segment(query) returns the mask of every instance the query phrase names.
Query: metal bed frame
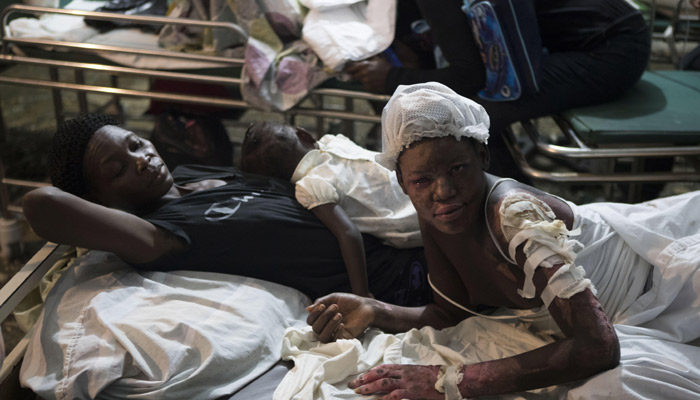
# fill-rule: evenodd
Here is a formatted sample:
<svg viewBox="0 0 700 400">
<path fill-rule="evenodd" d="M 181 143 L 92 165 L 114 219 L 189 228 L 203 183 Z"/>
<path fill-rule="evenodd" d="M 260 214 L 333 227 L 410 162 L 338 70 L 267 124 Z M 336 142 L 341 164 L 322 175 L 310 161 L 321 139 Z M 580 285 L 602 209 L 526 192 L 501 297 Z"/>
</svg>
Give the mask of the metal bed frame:
<svg viewBox="0 0 700 400">
<path fill-rule="evenodd" d="M 18 15 L 40 15 L 48 13 L 75 16 L 99 20 L 121 22 L 135 22 L 140 24 L 177 25 L 229 30 L 240 33 L 242 28 L 232 23 L 193 20 L 189 19 L 152 16 L 128 16 L 115 13 L 61 9 L 14 4 L 5 8 L 0 14 L 3 29 L 0 33 L 0 65 L 37 65 L 49 67 L 50 79 L 45 80 L 27 77 L 0 76 L 0 84 L 19 85 L 51 89 L 56 122 L 61 122 L 65 115 L 61 94 L 62 90 L 77 91 L 80 112 L 88 111 L 86 93 L 98 93 L 112 95 L 113 101 L 118 103 L 120 97 L 135 97 L 171 103 L 184 103 L 245 110 L 256 109 L 240 99 L 166 92 L 120 88 L 117 76 L 133 76 L 151 79 L 158 78 L 176 81 L 218 85 L 234 89 L 241 85 L 241 77 L 211 76 L 211 70 L 204 72 L 182 72 L 159 69 L 147 69 L 113 65 L 111 62 L 97 63 L 56 60 L 50 56 L 42 57 L 14 54 L 13 49 L 38 48 L 49 47 L 92 56 L 102 53 L 116 53 L 132 55 L 164 57 L 192 61 L 214 62 L 230 69 L 243 67 L 243 59 L 185 53 L 166 50 L 150 50 L 118 46 L 59 41 L 55 40 L 8 37 L 6 27 L 11 17 Z M 323 132 L 324 123 L 330 120 L 340 120 L 343 124 L 343 132 L 352 138 L 356 129 L 356 123 L 380 124 L 381 117 L 373 113 L 357 112 L 355 101 L 383 104 L 390 98 L 386 95 L 379 95 L 353 90 L 320 87 L 312 90 L 306 99 L 291 109 L 279 113 L 287 122 L 294 123 L 299 116 L 314 118 L 317 132 Z M 85 71 L 93 71 L 110 75 L 110 85 L 90 85 L 85 83 Z M 2 178 L 2 184 L 34 188 L 46 184 L 10 178 Z M 74 81 L 69 81 L 58 73 L 59 68 L 73 71 Z M 0 143 L 5 142 L 6 128 L 0 111 Z M 331 103 L 325 100 L 332 97 L 343 100 Z M 337 110 L 338 104 L 342 104 L 342 108 Z"/>
<path fill-rule="evenodd" d="M 63 104 L 62 91 L 77 91 L 79 112 L 89 112 L 86 94 L 92 93 L 112 95 L 111 102 L 120 106 L 120 98 L 141 98 L 170 103 L 201 105 L 234 110 L 257 110 L 241 99 L 182 93 L 161 92 L 120 87 L 119 76 L 141 77 L 150 80 L 156 78 L 174 81 L 215 85 L 236 89 L 242 84 L 240 76 L 220 76 L 211 74 L 217 70 L 208 69 L 200 72 L 136 68 L 105 61 L 87 62 L 61 60 L 45 48 L 58 49 L 69 53 L 60 53 L 99 59 L 99 54 L 108 53 L 163 57 L 192 61 L 214 62 L 234 72 L 244 65 L 244 59 L 183 53 L 166 50 L 149 50 L 119 46 L 113 46 L 51 40 L 8 37 L 7 25 L 11 18 L 20 15 L 39 15 L 50 13 L 110 21 L 165 25 L 183 25 L 240 32 L 241 28 L 232 23 L 151 16 L 129 16 L 113 13 L 61 9 L 14 4 L 4 8 L 0 13 L 1 28 L 0 33 L 0 67 L 18 65 L 48 67 L 48 80 L 24 75 L 16 77 L 0 75 L 0 84 L 50 89 L 53 106 L 53 116 L 58 124 L 68 115 Z M 372 112 L 372 107 L 365 107 L 368 111 L 357 111 L 357 102 L 384 104 L 390 96 L 371 94 L 356 90 L 322 87 L 315 89 L 298 105 L 289 110 L 277 113 L 288 123 L 296 123 L 299 116 L 306 121 L 313 121 L 317 132 L 322 133 L 329 121 L 342 123 L 343 132 L 352 138 L 359 122 L 375 128 L 379 125 L 381 117 Z M 0 291 L 0 322 L 4 321 L 27 294 L 37 286 L 46 272 L 70 247 L 47 243 Z M 20 363 L 28 344 L 27 336 L 7 356 L 0 369 L 0 390 L 19 390 L 17 379 Z M 2 174 L 0 178 L 0 192 L 6 193 L 6 187 L 13 186 L 30 189 L 48 185 L 48 183 L 7 177 Z M 109 85 L 86 84 L 85 73 L 107 74 L 109 78 Z M 3 215 L 22 212 L 21 208 L 8 204 L 7 199 L 3 199 Z M 6 142 L 7 132 L 0 108 L 0 144 Z M 40 55 L 27 55 L 26 49 L 37 53 L 37 47 Z M 59 74 L 59 70 L 72 72 Z M 0 158 L 0 169 L 4 169 Z"/>
<path fill-rule="evenodd" d="M 47 243 L 12 277 L 10 281 L 0 289 L 0 323 L 5 321 L 11 314 L 22 300 L 34 289 L 38 286 L 42 278 L 53 265 L 69 250 L 70 246 Z M 25 335 L 6 357 L 0 368 L 0 392 L 13 398 L 19 390 L 19 383 L 17 379 L 22 358 L 26 352 L 29 341 L 29 336 Z"/>
</svg>

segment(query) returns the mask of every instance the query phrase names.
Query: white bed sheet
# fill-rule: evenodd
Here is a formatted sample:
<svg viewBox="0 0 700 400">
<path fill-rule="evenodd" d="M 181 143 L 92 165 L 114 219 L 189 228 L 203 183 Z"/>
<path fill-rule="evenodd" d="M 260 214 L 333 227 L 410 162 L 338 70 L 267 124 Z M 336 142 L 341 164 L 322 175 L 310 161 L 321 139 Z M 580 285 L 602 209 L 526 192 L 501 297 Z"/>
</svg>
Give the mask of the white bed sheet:
<svg viewBox="0 0 700 400">
<path fill-rule="evenodd" d="M 266 371 L 280 359 L 283 334 L 287 328 L 305 326 L 307 297 L 294 289 L 263 281 L 231 275 L 183 271 L 169 273 L 153 272 L 138 272 L 111 254 L 93 251 L 80 258 L 63 275 L 47 297 L 44 309 L 35 327 L 20 373 L 21 383 L 46 399 L 137 399 L 158 398 L 213 399 L 234 392 Z"/>
<path fill-rule="evenodd" d="M 294 360 L 295 366 L 285 377 L 275 391 L 274 400 L 358 399 L 358 395 L 347 387 L 348 382 L 366 370 L 385 363 L 435 365 L 469 364 L 511 356 L 543 346 L 555 339 L 531 331 L 526 324 L 516 324 L 473 316 L 454 327 L 437 330 L 428 327 L 395 335 L 387 334 L 375 329 L 368 330 L 362 340 L 341 340 L 334 343 L 320 344 L 308 327 L 289 329 L 285 335 L 283 353 L 284 359 Z M 485 399 L 567 399 L 571 400 L 614 399 L 652 399 L 697 400 L 700 396 L 700 347 L 668 341 L 651 336 L 642 328 L 617 325 L 616 330 L 621 344 L 621 362 L 619 366 L 579 383 L 555 386 L 538 390 L 497 396 L 486 396 Z"/>
</svg>

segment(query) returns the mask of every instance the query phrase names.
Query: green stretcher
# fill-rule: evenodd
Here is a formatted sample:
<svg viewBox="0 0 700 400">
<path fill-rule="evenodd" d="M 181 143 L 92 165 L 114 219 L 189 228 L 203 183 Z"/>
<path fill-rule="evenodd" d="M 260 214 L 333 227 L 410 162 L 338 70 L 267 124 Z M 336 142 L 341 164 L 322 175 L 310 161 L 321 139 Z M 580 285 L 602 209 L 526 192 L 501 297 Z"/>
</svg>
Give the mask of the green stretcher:
<svg viewBox="0 0 700 400">
<path fill-rule="evenodd" d="M 519 122 L 524 134 L 517 135 L 511 132 L 506 138 L 510 149 L 524 174 L 532 179 L 563 183 L 612 183 L 616 182 L 635 183 L 700 182 L 700 72 L 669 70 L 665 71 L 647 71 L 636 85 L 620 98 L 608 103 L 568 110 L 552 117 L 560 131 L 557 135 L 564 138 L 553 143 L 548 140 L 550 132 L 541 132 L 531 120 Z M 551 172 L 538 169 L 529 162 L 536 154 L 569 165 L 584 165 L 583 160 L 601 160 L 596 171 Z M 689 169 L 654 172 L 645 169 L 656 158 L 683 158 Z M 622 172 L 619 166 L 624 163 L 630 165 Z M 636 194 L 630 193 L 629 200 L 634 202 Z"/>
</svg>

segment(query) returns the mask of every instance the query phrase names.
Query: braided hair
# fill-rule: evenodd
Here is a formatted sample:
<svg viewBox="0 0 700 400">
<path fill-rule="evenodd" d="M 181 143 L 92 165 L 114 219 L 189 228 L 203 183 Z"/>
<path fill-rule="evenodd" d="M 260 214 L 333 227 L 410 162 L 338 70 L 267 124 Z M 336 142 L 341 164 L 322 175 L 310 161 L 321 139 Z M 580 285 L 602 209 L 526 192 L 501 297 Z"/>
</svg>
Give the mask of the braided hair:
<svg viewBox="0 0 700 400">
<path fill-rule="evenodd" d="M 108 125 L 118 125 L 117 121 L 113 118 L 104 114 L 86 113 L 60 124 L 53 138 L 49 151 L 49 168 L 50 178 L 53 185 L 69 193 L 82 197 L 89 191 L 83 168 L 83 162 L 87 144 L 95 132 L 102 127 Z"/>
</svg>

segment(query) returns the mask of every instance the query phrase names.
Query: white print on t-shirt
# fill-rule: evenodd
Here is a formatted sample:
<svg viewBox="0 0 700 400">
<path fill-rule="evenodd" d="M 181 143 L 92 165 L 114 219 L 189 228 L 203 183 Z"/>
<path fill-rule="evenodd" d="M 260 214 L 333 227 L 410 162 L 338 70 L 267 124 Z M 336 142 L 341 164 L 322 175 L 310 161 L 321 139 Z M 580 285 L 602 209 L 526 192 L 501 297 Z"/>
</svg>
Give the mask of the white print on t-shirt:
<svg viewBox="0 0 700 400">
<path fill-rule="evenodd" d="M 232 217 L 239 209 L 243 203 L 247 203 L 264 193 L 270 190 L 260 190 L 259 192 L 251 192 L 250 195 L 246 195 L 242 197 L 234 196 L 230 199 L 223 202 L 218 202 L 214 203 L 205 211 L 204 218 L 209 221 L 220 221 Z M 271 190 L 277 188 L 285 189 L 280 183 L 274 180 L 270 180 L 269 183 L 270 184 L 269 189 Z"/>
<path fill-rule="evenodd" d="M 204 216 L 208 221 L 220 221 L 231 217 L 236 213 L 243 203 L 245 203 L 262 194 L 258 192 L 251 192 L 251 195 L 240 197 L 235 196 L 224 202 L 220 202 L 214 203 L 205 211 Z"/>
</svg>

